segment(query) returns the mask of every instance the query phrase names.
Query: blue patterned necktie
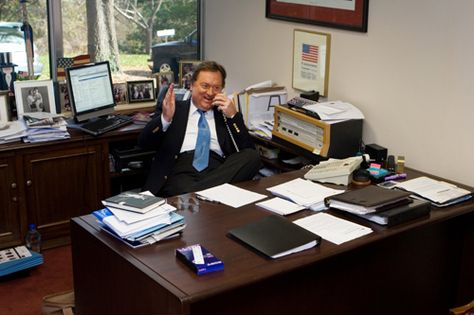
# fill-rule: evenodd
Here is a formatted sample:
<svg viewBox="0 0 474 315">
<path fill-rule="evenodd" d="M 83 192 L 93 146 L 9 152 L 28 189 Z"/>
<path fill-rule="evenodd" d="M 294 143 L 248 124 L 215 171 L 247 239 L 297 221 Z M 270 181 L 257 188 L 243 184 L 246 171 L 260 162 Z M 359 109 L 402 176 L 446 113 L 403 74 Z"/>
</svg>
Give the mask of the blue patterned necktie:
<svg viewBox="0 0 474 315">
<path fill-rule="evenodd" d="M 198 134 L 195 149 L 193 160 L 193 167 L 199 172 L 207 168 L 209 159 L 210 136 L 210 132 L 209 127 L 207 121 L 205 117 L 205 112 L 198 110 L 200 117 L 198 123 Z"/>
</svg>

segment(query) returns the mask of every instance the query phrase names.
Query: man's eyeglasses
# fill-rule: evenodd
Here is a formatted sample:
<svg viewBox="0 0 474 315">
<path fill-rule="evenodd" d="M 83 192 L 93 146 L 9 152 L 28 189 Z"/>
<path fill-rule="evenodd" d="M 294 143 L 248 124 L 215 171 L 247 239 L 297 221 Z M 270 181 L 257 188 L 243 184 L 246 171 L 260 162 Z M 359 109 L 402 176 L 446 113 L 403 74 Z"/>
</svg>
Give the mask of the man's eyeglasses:
<svg viewBox="0 0 474 315">
<path fill-rule="evenodd" d="M 199 84 L 199 85 L 201 89 L 207 92 L 208 91 L 212 89 L 212 92 L 217 93 L 219 93 L 224 89 L 220 86 L 213 86 L 209 84 L 205 83 L 204 83 Z"/>
</svg>

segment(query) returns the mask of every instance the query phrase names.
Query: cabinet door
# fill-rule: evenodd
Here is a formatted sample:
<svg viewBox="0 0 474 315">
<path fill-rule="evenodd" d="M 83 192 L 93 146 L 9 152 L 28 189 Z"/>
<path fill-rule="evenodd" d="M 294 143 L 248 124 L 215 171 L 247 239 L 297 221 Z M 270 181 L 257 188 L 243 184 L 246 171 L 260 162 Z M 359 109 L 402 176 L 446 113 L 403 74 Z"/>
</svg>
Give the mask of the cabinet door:
<svg viewBox="0 0 474 315">
<path fill-rule="evenodd" d="M 24 159 L 27 217 L 28 223 L 36 223 L 44 240 L 67 238 L 69 234 L 69 222 L 70 218 L 90 213 L 100 207 L 100 203 L 107 188 L 108 179 L 104 178 L 104 169 L 108 167 L 108 162 L 104 161 L 100 145 L 77 146 L 68 147 L 51 151 L 43 150 L 37 153 L 25 154 Z"/>
<path fill-rule="evenodd" d="M 21 227 L 18 185 L 15 168 L 15 159 L 14 155 L 4 155 L 0 157 L 0 248 L 15 246 L 22 242 L 21 233 Z"/>
</svg>

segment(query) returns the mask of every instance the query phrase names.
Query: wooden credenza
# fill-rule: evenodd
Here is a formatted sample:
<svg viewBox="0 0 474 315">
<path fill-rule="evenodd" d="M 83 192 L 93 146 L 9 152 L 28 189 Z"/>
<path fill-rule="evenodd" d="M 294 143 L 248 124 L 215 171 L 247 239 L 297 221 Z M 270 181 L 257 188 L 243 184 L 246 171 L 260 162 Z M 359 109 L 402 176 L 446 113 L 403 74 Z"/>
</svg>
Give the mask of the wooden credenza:
<svg viewBox="0 0 474 315">
<path fill-rule="evenodd" d="M 70 218 L 86 214 L 92 209 L 98 209 L 101 205 L 101 200 L 113 193 L 121 186 L 120 182 L 130 180 L 132 176 L 145 178 L 145 171 L 135 171 L 131 174 L 110 172 L 109 154 L 114 146 L 134 145 L 140 130 L 115 131 L 96 137 L 89 136 L 77 131 L 69 129 L 71 139 L 34 144 L 16 143 L 0 145 L 0 249 L 21 244 L 29 223 L 36 223 L 43 238 L 43 248 L 53 247 L 69 242 L 69 234 Z"/>
</svg>

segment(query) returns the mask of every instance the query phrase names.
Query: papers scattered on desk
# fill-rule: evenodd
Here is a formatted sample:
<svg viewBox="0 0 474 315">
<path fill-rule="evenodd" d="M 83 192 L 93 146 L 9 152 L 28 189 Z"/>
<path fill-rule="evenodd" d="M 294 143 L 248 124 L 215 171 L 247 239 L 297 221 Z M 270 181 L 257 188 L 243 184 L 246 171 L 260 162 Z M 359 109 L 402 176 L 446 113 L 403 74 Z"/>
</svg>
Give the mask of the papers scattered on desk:
<svg viewBox="0 0 474 315">
<path fill-rule="evenodd" d="M 324 239 L 338 245 L 344 243 L 371 233 L 372 229 L 352 222 L 335 217 L 326 213 L 318 213 L 313 215 L 299 219 L 293 222 L 294 223 L 306 229 L 311 232 L 320 236 Z"/>
<path fill-rule="evenodd" d="M 460 188 L 456 185 L 422 176 L 417 178 L 398 183 L 395 187 L 408 191 L 413 193 L 415 198 L 421 198 L 430 201 L 434 206 L 443 207 L 458 203 L 472 198 L 472 192 L 465 189 Z"/>
<path fill-rule="evenodd" d="M 67 122 L 63 117 L 59 116 L 55 116 L 49 113 L 34 113 L 37 114 L 44 114 L 38 116 L 28 115 L 24 115 L 23 118 L 24 123 L 27 127 L 26 131 L 26 135 L 23 139 L 24 142 L 31 143 L 50 141 L 56 140 L 67 139 L 71 137 L 67 130 Z"/>
<path fill-rule="evenodd" d="M 317 113 L 321 120 L 329 123 L 343 120 L 356 119 L 364 119 L 363 113 L 357 108 L 353 105 L 349 103 L 340 101 L 331 101 L 329 102 L 325 102 L 313 104 L 304 105 L 303 108 L 309 111 Z"/>
<path fill-rule="evenodd" d="M 288 215 L 299 211 L 305 209 L 305 207 L 284 199 L 278 197 L 274 197 L 274 198 L 257 203 L 255 204 L 265 209 L 276 213 L 282 215 Z"/>
<path fill-rule="evenodd" d="M 262 199 L 267 198 L 267 196 L 243 189 L 227 183 L 220 185 L 200 191 L 196 192 L 198 199 L 214 202 L 220 203 L 236 208 L 243 206 L 247 204 L 253 203 Z"/>
<path fill-rule="evenodd" d="M 344 192 L 344 190 L 333 189 L 305 179 L 298 178 L 266 189 L 272 193 L 272 194 L 292 201 L 297 204 L 316 211 L 327 209 L 324 202 L 325 198 Z"/>
</svg>

